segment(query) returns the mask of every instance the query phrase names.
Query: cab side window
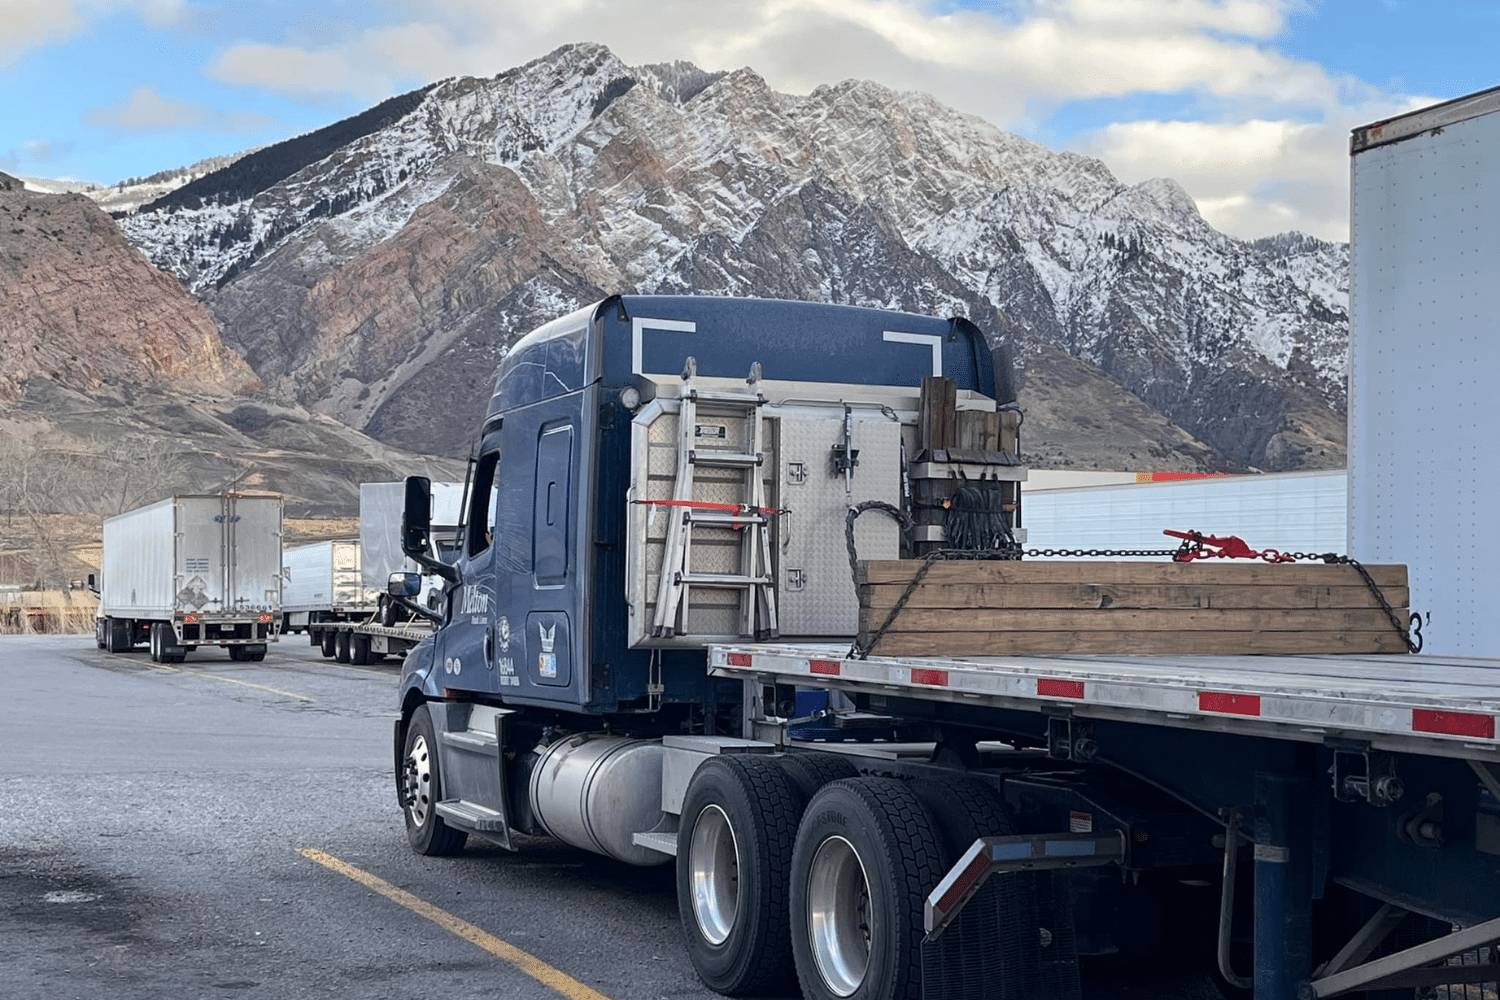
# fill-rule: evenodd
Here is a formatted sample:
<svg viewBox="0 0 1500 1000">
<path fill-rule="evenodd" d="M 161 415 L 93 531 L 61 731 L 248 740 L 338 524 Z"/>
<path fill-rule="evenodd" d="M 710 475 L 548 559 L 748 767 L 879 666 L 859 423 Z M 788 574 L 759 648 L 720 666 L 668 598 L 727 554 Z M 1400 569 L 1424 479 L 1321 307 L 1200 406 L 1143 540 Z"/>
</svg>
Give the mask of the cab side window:
<svg viewBox="0 0 1500 1000">
<path fill-rule="evenodd" d="M 492 546 L 498 499 L 497 469 L 499 460 L 499 451 L 491 451 L 482 455 L 476 468 L 466 520 L 467 528 L 465 546 L 467 554 L 471 559 L 488 550 Z"/>
</svg>

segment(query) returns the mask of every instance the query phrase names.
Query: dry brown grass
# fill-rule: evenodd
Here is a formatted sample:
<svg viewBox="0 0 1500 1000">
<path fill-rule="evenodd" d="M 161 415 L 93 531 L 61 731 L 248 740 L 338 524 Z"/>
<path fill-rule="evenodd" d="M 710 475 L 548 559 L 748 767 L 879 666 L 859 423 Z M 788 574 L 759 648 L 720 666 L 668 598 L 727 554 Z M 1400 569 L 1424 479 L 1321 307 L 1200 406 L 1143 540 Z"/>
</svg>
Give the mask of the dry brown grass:
<svg viewBox="0 0 1500 1000">
<path fill-rule="evenodd" d="M 0 634 L 91 634 L 94 630 L 97 602 L 93 594 L 86 591 L 22 591 L 18 592 L 0 592 Z"/>
</svg>

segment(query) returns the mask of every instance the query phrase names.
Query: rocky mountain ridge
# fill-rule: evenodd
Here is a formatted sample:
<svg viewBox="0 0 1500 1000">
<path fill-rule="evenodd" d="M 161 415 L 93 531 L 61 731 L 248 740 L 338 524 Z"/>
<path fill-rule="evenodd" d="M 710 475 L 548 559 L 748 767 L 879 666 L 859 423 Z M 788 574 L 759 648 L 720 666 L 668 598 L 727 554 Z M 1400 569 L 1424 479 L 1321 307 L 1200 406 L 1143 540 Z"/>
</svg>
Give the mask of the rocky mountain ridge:
<svg viewBox="0 0 1500 1000">
<path fill-rule="evenodd" d="M 1122 185 L 1100 161 L 1048 149 L 918 95 L 853 80 L 798 96 L 775 93 L 752 70 L 709 74 L 685 63 L 629 68 L 601 45 L 573 45 L 491 79 L 447 79 L 312 135 L 263 150 L 120 221 L 130 241 L 195 291 L 270 391 L 409 450 L 462 454 L 500 355 L 519 335 L 561 312 L 613 292 L 746 294 L 854 303 L 969 317 L 1011 347 L 1021 363 L 1023 395 L 1050 385 L 1054 439 L 1096 440 L 1083 426 L 1157 425 L 1166 437 L 1131 439 L 1141 467 L 1294 469 L 1342 464 L 1348 248 L 1294 235 L 1247 243 L 1213 231 L 1174 181 Z M 1111 462 L 1109 451 L 1080 456 L 1052 447 L 1043 426 L 1029 440 L 1056 464 Z M 274 165 L 257 182 L 242 169 L 252 161 Z"/>
</svg>

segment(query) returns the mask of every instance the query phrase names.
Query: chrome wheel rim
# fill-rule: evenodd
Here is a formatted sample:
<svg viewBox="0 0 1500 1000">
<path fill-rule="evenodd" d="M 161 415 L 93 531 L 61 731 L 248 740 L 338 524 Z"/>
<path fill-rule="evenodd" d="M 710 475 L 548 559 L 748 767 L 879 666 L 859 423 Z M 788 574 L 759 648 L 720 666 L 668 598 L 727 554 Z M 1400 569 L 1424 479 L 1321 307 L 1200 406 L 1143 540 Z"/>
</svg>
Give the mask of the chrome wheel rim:
<svg viewBox="0 0 1500 1000">
<path fill-rule="evenodd" d="M 857 852 L 847 839 L 836 836 L 827 839 L 819 846 L 812 860 L 807 899 L 810 944 L 817 968 L 825 985 L 838 996 L 849 996 L 859 988 L 867 974 L 874 920 L 867 877 Z"/>
<path fill-rule="evenodd" d="M 738 901 L 739 858 L 737 844 L 729 818 L 718 805 L 709 804 L 701 811 L 695 823 L 689 849 L 689 864 L 693 912 L 700 934 L 712 945 L 717 946 L 726 941 L 733 930 L 737 915 Z"/>
<path fill-rule="evenodd" d="M 424 735 L 418 734 L 411 745 L 406 760 L 406 792 L 407 806 L 414 824 L 419 827 L 427 824 L 432 808 L 432 771 L 429 747 Z"/>
</svg>

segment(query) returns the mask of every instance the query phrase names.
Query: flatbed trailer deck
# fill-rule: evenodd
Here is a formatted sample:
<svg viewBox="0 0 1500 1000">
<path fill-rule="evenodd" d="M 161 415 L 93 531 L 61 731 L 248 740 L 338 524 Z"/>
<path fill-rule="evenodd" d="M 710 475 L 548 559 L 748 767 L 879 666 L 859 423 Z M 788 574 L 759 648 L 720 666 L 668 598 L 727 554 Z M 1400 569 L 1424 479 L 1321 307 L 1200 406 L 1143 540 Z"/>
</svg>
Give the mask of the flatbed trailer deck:
<svg viewBox="0 0 1500 1000">
<path fill-rule="evenodd" d="M 1500 762 L 1500 658 L 1410 655 L 1232 656 L 1162 656 L 850 657 L 847 645 L 771 643 L 715 646 L 710 653 L 710 668 L 717 676 L 960 703 L 1169 727 L 1310 742 L 1360 740 L 1377 749 Z"/>
</svg>

